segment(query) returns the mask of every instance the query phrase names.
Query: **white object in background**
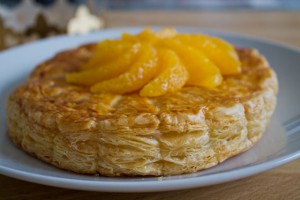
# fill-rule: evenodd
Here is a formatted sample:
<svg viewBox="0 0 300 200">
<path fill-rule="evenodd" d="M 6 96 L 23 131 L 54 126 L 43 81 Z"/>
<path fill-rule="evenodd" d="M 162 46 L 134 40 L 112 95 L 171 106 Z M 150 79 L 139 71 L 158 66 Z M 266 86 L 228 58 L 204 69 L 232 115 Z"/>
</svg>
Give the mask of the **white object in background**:
<svg viewBox="0 0 300 200">
<path fill-rule="evenodd" d="M 70 20 L 67 26 L 67 32 L 70 34 L 83 34 L 100 29 L 104 26 L 104 21 L 100 18 L 91 14 L 90 10 L 84 5 L 83 5 L 79 7 L 76 12 L 75 17 Z"/>
</svg>

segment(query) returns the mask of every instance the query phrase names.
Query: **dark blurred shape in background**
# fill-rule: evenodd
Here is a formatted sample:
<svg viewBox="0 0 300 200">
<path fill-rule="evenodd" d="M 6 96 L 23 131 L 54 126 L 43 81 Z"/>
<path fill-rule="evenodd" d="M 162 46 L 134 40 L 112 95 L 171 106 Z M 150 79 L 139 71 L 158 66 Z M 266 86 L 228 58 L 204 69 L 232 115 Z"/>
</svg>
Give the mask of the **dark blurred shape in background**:
<svg viewBox="0 0 300 200">
<path fill-rule="evenodd" d="M 100 19 L 104 11 L 116 10 L 143 10 L 147 9 L 158 10 L 177 10 L 181 9 L 192 10 L 239 10 L 243 9 L 250 10 L 300 10 L 300 0 L 0 0 L 0 50 L 22 43 L 33 40 L 59 34 L 66 33 L 66 27 L 71 18 L 74 18 L 76 10 L 78 6 L 86 5 L 91 14 L 98 17 Z"/>
<path fill-rule="evenodd" d="M 294 9 L 300 9 L 300 0 L 162 0 L 99 0 L 91 0 L 105 7 L 105 9 L 242 9 Z M 27 0 L 0 0 L 0 4 L 7 7 L 12 8 Z M 54 5 L 58 0 L 31 0 L 35 3 L 45 7 Z M 90 0 L 60 0 L 65 1 L 70 4 L 77 5 L 89 2 Z"/>
<path fill-rule="evenodd" d="M 159 0 L 107 0 L 105 4 L 107 9 L 300 9 L 300 0 L 163 0 L 165 1 Z"/>
</svg>

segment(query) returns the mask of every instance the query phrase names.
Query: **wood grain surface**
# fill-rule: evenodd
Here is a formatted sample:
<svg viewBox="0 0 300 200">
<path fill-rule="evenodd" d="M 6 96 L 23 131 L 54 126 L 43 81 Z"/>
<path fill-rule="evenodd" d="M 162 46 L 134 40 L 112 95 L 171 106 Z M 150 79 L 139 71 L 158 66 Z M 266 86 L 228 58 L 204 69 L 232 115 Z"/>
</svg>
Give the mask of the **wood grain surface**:
<svg viewBox="0 0 300 200">
<path fill-rule="evenodd" d="M 70 199 L 116 199 L 125 200 L 134 199 L 157 200 L 182 199 L 184 200 L 193 199 L 296 199 L 300 199 L 300 159 L 296 161 L 266 172 L 240 180 L 212 186 L 195 189 L 169 192 L 129 194 L 121 193 L 105 193 L 78 191 L 45 186 L 26 182 L 0 175 L 0 199 L 29 199 L 33 200 L 48 199 L 61 199 L 65 200 Z M 245 11 L 241 10 L 239 11 L 137 11 L 117 11 L 103 13 L 109 27 L 130 26 L 149 26 L 154 25 L 196 27 L 245 34 L 273 40 L 300 47 L 300 11 Z"/>
</svg>

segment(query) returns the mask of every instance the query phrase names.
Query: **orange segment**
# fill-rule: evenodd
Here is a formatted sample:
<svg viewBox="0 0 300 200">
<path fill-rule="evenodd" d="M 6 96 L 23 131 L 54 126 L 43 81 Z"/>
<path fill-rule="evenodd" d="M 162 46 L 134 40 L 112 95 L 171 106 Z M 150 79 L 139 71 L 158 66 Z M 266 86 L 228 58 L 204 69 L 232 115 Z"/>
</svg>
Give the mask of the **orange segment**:
<svg viewBox="0 0 300 200">
<path fill-rule="evenodd" d="M 121 41 L 126 42 L 132 42 L 133 43 L 138 42 L 138 38 L 134 35 L 127 33 L 123 33 L 121 37 Z"/>
<path fill-rule="evenodd" d="M 168 40 L 170 39 L 162 41 L 161 45 L 174 51 L 179 57 L 183 63 L 189 73 L 189 79 L 187 83 L 189 85 L 201 86 L 209 88 L 212 88 L 219 85 L 222 81 L 222 77 L 219 68 L 212 62 L 199 50 L 197 49 L 181 43 L 175 40 Z"/>
<path fill-rule="evenodd" d="M 178 90 L 183 87 L 186 82 L 188 79 L 188 73 L 184 66 L 181 63 L 178 57 L 173 51 L 169 50 L 163 50 L 160 54 L 159 58 L 160 64 L 163 68 L 161 73 L 159 73 L 157 77 L 151 81 L 146 85 L 144 87 L 140 92 L 141 97 L 142 96 L 147 96 L 149 97 L 160 96 L 168 92 L 173 92 Z"/>
<path fill-rule="evenodd" d="M 127 33 L 122 34 L 122 40 L 126 42 L 146 42 L 153 43 L 158 40 L 158 37 L 153 33 L 151 29 L 145 29 L 144 31 L 135 36 L 136 35 L 132 35 Z"/>
<path fill-rule="evenodd" d="M 101 82 L 96 84 L 91 87 L 91 91 L 95 93 L 103 92 L 118 93 L 122 94 L 135 91 L 141 88 L 151 80 L 155 75 L 158 69 L 156 51 L 150 44 L 145 44 L 141 46 L 141 50 L 137 59 L 132 65 L 130 70 L 127 72 L 118 76 L 118 77 Z"/>
<path fill-rule="evenodd" d="M 72 83 L 81 84 L 89 86 L 101 81 L 113 78 L 127 71 L 130 67 L 133 62 L 136 55 L 137 55 L 140 48 L 140 44 L 136 44 L 132 46 L 131 46 L 130 50 L 126 53 L 118 57 L 114 60 L 110 62 L 106 63 L 99 67 L 95 68 L 89 70 L 76 73 L 71 73 L 66 75 L 66 77 L 67 81 Z"/>
<path fill-rule="evenodd" d="M 179 34 L 182 35 L 187 35 L 200 37 L 204 40 L 203 41 L 208 39 L 212 42 L 214 43 L 220 48 L 225 49 L 223 50 L 233 51 L 235 50 L 234 46 L 228 42 L 220 38 L 208 35 L 197 33 L 199 34 Z"/>
<path fill-rule="evenodd" d="M 147 42 L 154 43 L 158 41 L 159 39 L 168 38 L 174 37 L 176 35 L 176 31 L 173 29 L 169 28 L 167 29 L 163 29 L 157 33 L 155 33 L 150 29 L 144 29 L 144 31 L 143 31 L 135 36 L 135 35 L 130 34 L 126 33 L 122 34 L 122 41 L 131 42 Z"/>
<path fill-rule="evenodd" d="M 137 35 L 137 39 L 140 41 L 146 42 L 150 42 L 153 43 L 158 40 L 158 36 L 157 38 L 156 34 L 153 33 L 151 29 L 145 29 L 145 30 Z"/>
<path fill-rule="evenodd" d="M 222 74 L 226 75 L 238 73 L 241 71 L 241 65 L 235 51 L 232 47 L 227 46 L 225 45 L 224 47 L 225 42 L 222 43 L 218 38 L 218 42 L 215 41 L 211 38 L 206 36 L 198 35 L 193 35 L 181 34 L 183 35 L 179 35 L 175 38 L 178 38 L 183 43 L 198 49 L 202 51 L 208 58 L 218 66 Z"/>
<path fill-rule="evenodd" d="M 219 47 L 225 50 L 231 51 L 235 51 L 235 50 L 234 46 L 224 40 L 223 39 L 211 36 L 205 36 L 207 37 L 214 43 Z"/>
<path fill-rule="evenodd" d="M 165 28 L 161 30 L 156 34 L 158 38 L 163 39 L 167 38 L 171 38 L 175 36 L 176 36 L 177 33 L 175 29 L 171 28 Z"/>
<path fill-rule="evenodd" d="M 96 68 L 107 62 L 108 62 L 114 59 L 130 49 L 131 47 L 133 45 L 127 42 L 112 41 L 108 40 L 100 43 L 96 46 L 95 51 L 96 52 L 94 56 L 86 63 L 79 67 L 81 68 L 78 69 L 83 70 L 89 70 L 93 68 Z"/>
</svg>

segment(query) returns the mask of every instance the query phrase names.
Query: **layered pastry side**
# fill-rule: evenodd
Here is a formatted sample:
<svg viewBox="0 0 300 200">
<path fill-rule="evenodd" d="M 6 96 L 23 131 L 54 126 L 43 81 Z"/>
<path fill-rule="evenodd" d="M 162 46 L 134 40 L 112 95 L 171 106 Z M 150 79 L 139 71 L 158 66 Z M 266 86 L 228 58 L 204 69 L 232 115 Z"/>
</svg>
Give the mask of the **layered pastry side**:
<svg viewBox="0 0 300 200">
<path fill-rule="evenodd" d="M 197 44 L 197 38 L 168 30 L 155 34 L 146 31 L 136 36 L 125 34 L 120 40 L 127 42 L 119 46 L 112 41 L 105 41 L 98 44 L 83 45 L 75 49 L 64 51 L 36 67 L 28 79 L 9 96 L 7 104 L 8 133 L 14 143 L 25 151 L 48 163 L 63 169 L 79 173 L 112 176 L 164 176 L 191 173 L 214 166 L 231 157 L 247 150 L 257 143 L 266 129 L 275 107 L 278 85 L 276 76 L 264 57 L 255 49 L 236 49 L 220 39 L 212 37 L 206 41 L 201 34 L 198 39 L 204 41 Z M 227 57 L 220 53 L 227 49 Z M 201 61 L 194 61 L 200 54 Z M 197 69 L 198 62 L 204 63 Z M 208 53 L 210 47 L 213 53 Z"/>
</svg>

